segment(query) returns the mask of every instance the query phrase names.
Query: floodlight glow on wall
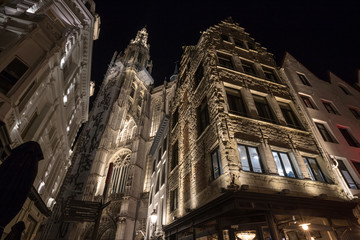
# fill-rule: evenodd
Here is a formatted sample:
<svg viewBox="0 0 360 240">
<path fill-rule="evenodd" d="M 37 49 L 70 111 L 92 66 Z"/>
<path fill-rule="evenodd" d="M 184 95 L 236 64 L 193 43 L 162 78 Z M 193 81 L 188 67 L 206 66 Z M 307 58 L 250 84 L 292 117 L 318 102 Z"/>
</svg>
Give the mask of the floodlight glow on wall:
<svg viewBox="0 0 360 240">
<path fill-rule="evenodd" d="M 256 234 L 252 232 L 238 232 L 236 235 L 239 239 L 244 240 L 253 240 L 256 236 Z"/>
</svg>

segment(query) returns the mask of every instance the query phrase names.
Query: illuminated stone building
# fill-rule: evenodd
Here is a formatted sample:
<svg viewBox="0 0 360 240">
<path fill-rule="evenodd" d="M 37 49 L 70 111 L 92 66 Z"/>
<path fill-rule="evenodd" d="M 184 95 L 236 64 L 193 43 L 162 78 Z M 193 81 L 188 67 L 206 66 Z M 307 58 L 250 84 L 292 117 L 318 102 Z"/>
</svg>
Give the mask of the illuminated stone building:
<svg viewBox="0 0 360 240">
<path fill-rule="evenodd" d="M 253 239 L 254 233 L 257 239 L 346 239 L 359 239 L 358 231 L 352 211 L 356 204 L 352 202 L 352 196 L 343 191 L 338 175 L 333 170 L 333 162 L 316 140 L 295 97 L 295 93 L 289 86 L 284 72 L 277 67 L 272 55 L 237 24 L 229 19 L 204 31 L 201 36 L 197 45 L 184 47 L 174 98 L 170 106 L 171 115 L 169 125 L 168 145 L 167 214 L 165 225 L 162 229 L 166 239 Z"/>
<path fill-rule="evenodd" d="M 38 174 L 36 178 L 31 192 L 21 211 L 5 229 L 4 236 L 9 232 L 12 225 L 21 220 L 25 222 L 26 228 L 23 239 L 34 239 L 44 219 L 50 215 L 58 192 L 70 163 L 71 153 L 71 148 L 81 124 L 88 119 L 92 48 L 93 40 L 97 38 L 99 30 L 99 18 L 95 13 L 95 5 L 93 1 L 71 1 L 67 0 L 51 1 L 1 1 L 0 10 L 0 120 L 5 123 L 6 130 L 2 131 L 2 147 L 13 148 L 29 140 L 37 141 L 41 146 L 45 159 L 39 162 Z"/>
<path fill-rule="evenodd" d="M 359 197 L 360 193 L 360 127 L 360 92 L 342 80 L 333 73 L 329 73 L 329 81 L 324 81 L 318 78 L 292 56 L 287 52 L 283 62 L 283 67 L 289 80 L 296 92 L 303 108 L 303 112 L 307 114 L 310 125 L 318 140 L 321 144 L 326 152 L 333 161 L 337 168 L 334 169 L 338 177 L 340 183 L 350 198 Z"/>
</svg>

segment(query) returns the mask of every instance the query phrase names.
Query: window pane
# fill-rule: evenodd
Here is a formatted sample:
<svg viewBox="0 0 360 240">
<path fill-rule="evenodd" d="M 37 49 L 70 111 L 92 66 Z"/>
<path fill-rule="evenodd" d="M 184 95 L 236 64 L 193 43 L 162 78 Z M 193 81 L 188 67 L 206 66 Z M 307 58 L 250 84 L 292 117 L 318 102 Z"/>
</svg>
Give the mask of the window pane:
<svg viewBox="0 0 360 240">
<path fill-rule="evenodd" d="M 281 176 L 285 176 L 282 165 L 281 164 L 281 163 L 278 153 L 273 151 L 273 153 L 272 151 L 273 155 L 278 171 L 279 175 Z"/>
<path fill-rule="evenodd" d="M 354 189 L 358 189 L 350 174 L 347 170 L 341 170 L 341 172 L 343 176 L 348 184 L 350 188 Z"/>
<path fill-rule="evenodd" d="M 238 145 L 239 154 L 240 154 L 241 165 L 243 170 L 246 171 L 250 171 L 250 168 L 248 159 L 246 149 L 246 147 L 241 145 Z"/>
<path fill-rule="evenodd" d="M 211 157 L 212 157 L 213 174 L 215 180 L 217 178 L 221 175 L 221 171 L 220 167 L 221 167 L 219 163 L 220 163 L 220 157 L 218 153 L 218 149 L 213 152 Z"/>
<path fill-rule="evenodd" d="M 316 180 L 313 172 L 310 165 L 309 164 L 307 160 L 307 158 L 303 157 L 303 159 L 305 163 L 306 167 L 307 166 L 310 176 L 312 180 Z"/>
<path fill-rule="evenodd" d="M 286 153 L 280 153 L 280 156 L 282 161 L 285 168 L 286 176 L 290 177 L 295 178 L 295 174 L 292 168 L 289 157 L 288 156 Z"/>
<path fill-rule="evenodd" d="M 325 180 L 321 171 L 315 159 L 311 158 L 308 158 L 309 163 L 313 171 L 314 176 L 315 174 L 315 178 L 318 182 L 319 181 L 325 182 Z"/>
<path fill-rule="evenodd" d="M 248 147 L 250 157 L 251 161 L 252 169 L 253 167 L 253 172 L 256 172 L 261 173 L 262 171 L 261 165 L 260 163 L 260 159 L 256 148 L 252 147 Z"/>
</svg>

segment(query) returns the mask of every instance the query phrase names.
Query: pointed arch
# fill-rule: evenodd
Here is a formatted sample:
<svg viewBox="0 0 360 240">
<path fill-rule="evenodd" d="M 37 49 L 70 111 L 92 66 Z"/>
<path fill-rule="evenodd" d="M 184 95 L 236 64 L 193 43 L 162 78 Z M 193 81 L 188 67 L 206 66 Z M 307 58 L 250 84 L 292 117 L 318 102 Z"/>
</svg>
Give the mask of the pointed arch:
<svg viewBox="0 0 360 240">
<path fill-rule="evenodd" d="M 121 193 L 125 192 L 125 189 L 128 176 L 129 167 L 131 156 L 131 150 L 124 148 L 120 150 L 119 150 L 109 162 L 109 167 L 111 163 L 112 165 L 113 163 L 113 168 L 109 189 L 109 194 L 114 194 Z"/>
</svg>

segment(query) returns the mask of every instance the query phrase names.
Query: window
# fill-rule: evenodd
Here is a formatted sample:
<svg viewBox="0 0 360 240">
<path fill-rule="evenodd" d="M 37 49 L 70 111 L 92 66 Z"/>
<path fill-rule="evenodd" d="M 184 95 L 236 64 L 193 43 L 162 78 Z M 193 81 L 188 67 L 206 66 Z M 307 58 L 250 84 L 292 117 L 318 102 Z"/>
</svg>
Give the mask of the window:
<svg viewBox="0 0 360 240">
<path fill-rule="evenodd" d="M 287 103 L 285 103 L 279 102 L 279 104 L 280 108 L 288 126 L 297 128 L 301 128 L 301 126 L 298 119 L 295 114 L 292 110 L 291 106 Z"/>
<path fill-rule="evenodd" d="M 135 90 L 135 88 L 134 84 L 132 84 L 130 92 L 130 97 L 133 98 L 134 98 Z"/>
<path fill-rule="evenodd" d="M 356 183 L 352 177 L 350 173 L 347 169 L 345 165 L 342 160 L 337 159 L 338 164 L 338 168 L 347 184 L 348 184 L 348 187 L 352 189 L 358 189 L 358 187 Z"/>
<path fill-rule="evenodd" d="M 339 85 L 339 88 L 347 95 L 351 95 L 351 94 L 347 88 L 341 85 Z"/>
<path fill-rule="evenodd" d="M 360 119 L 360 111 L 358 109 L 349 107 L 350 112 L 353 114 L 356 119 Z"/>
<path fill-rule="evenodd" d="M 164 185 L 165 183 L 166 173 L 166 169 L 165 164 L 163 164 L 162 171 L 161 181 L 161 185 Z"/>
<path fill-rule="evenodd" d="M 266 97 L 261 96 L 257 95 L 253 95 L 254 100 L 257 111 L 260 118 L 261 119 L 266 121 L 275 122 L 275 120 L 271 111 L 270 107 L 267 102 Z"/>
<path fill-rule="evenodd" d="M 279 81 L 275 74 L 273 69 L 263 67 L 264 74 L 266 79 L 273 82 L 277 82 L 278 83 Z"/>
<path fill-rule="evenodd" d="M 25 73 L 27 71 L 29 67 L 22 62 L 19 58 L 15 57 L 0 73 L 0 91 L 6 94 L 17 82 Z"/>
<path fill-rule="evenodd" d="M 162 157 L 162 148 L 160 147 L 158 151 L 158 162 L 160 162 Z"/>
<path fill-rule="evenodd" d="M 337 142 L 334 137 L 330 134 L 328 130 L 325 126 L 325 125 L 317 122 L 315 123 L 320 133 L 323 138 L 324 141 L 329 142 L 337 143 Z"/>
<path fill-rule="evenodd" d="M 174 112 L 172 118 L 172 127 L 173 129 L 176 125 L 178 121 L 178 107 L 177 107 Z"/>
<path fill-rule="evenodd" d="M 232 89 L 228 88 L 226 88 L 226 91 L 229 109 L 230 112 L 242 115 L 246 115 L 246 110 L 241 94 L 239 90 Z"/>
<path fill-rule="evenodd" d="M 218 56 L 219 65 L 222 67 L 228 68 L 230 69 L 234 69 L 232 61 L 231 56 L 220 54 Z"/>
<path fill-rule="evenodd" d="M 203 63 L 200 63 L 194 75 L 194 82 L 195 80 L 194 88 L 196 88 L 198 86 L 204 75 L 204 70 L 202 64 Z"/>
<path fill-rule="evenodd" d="M 221 157 L 219 148 L 218 148 L 211 153 L 212 169 L 212 173 L 213 179 L 215 179 L 219 177 L 222 173 L 222 170 Z"/>
<path fill-rule="evenodd" d="M 348 128 L 338 126 L 339 131 L 341 132 L 343 136 L 350 146 L 357 147 L 359 147 L 360 149 L 360 145 L 356 138 L 350 133 Z"/>
<path fill-rule="evenodd" d="M 316 109 L 314 104 L 311 98 L 307 96 L 302 95 L 300 96 L 306 107 L 309 108 Z"/>
<path fill-rule="evenodd" d="M 198 114 L 198 118 L 199 134 L 200 135 L 205 129 L 209 124 L 210 122 L 208 108 L 206 98 L 204 98 L 201 104 L 198 108 L 197 110 Z"/>
<path fill-rule="evenodd" d="M 24 129 L 21 133 L 22 140 L 23 139 L 24 139 L 29 131 L 32 127 L 34 123 L 38 116 L 38 113 L 35 111 L 34 113 L 28 122 L 28 123 Z"/>
<path fill-rule="evenodd" d="M 242 68 L 243 66 L 244 73 L 252 75 L 257 75 L 253 64 L 249 62 L 243 61 L 242 59 Z"/>
<path fill-rule="evenodd" d="M 235 46 L 238 47 L 245 49 L 246 49 L 244 42 L 240 40 L 236 39 L 234 39 Z"/>
<path fill-rule="evenodd" d="M 333 114 L 340 115 L 336 109 L 331 102 L 323 100 L 322 101 L 322 102 L 324 106 L 328 112 Z"/>
<path fill-rule="evenodd" d="M 224 41 L 230 42 L 229 36 L 224 34 L 221 34 L 221 39 Z"/>
<path fill-rule="evenodd" d="M 238 150 L 240 155 L 240 159 L 242 168 L 242 170 L 247 171 L 249 171 L 261 173 L 263 172 L 260 157 L 258 151 L 256 147 L 252 147 L 243 145 L 238 145 Z"/>
<path fill-rule="evenodd" d="M 172 159 L 171 170 L 175 168 L 174 167 L 178 164 L 178 141 L 176 141 L 174 145 L 172 147 Z"/>
<path fill-rule="evenodd" d="M 153 161 L 152 172 L 155 172 L 156 168 L 156 160 Z"/>
<path fill-rule="evenodd" d="M 272 151 L 273 156 L 280 176 L 285 176 L 293 178 L 297 178 L 298 177 L 296 172 L 294 170 L 294 164 L 291 160 L 288 154 L 289 153 L 274 151 Z M 298 166 L 296 165 L 295 165 L 296 167 Z"/>
<path fill-rule="evenodd" d="M 311 179 L 314 180 L 318 181 L 325 182 L 325 179 L 323 174 L 316 160 L 316 159 L 308 157 L 304 157 L 304 156 L 302 157 L 307 167 L 310 174 Z"/>
<path fill-rule="evenodd" d="M 305 76 L 305 75 L 298 73 L 298 76 L 302 83 L 307 86 L 311 86 L 310 82 L 308 80 Z"/>
<path fill-rule="evenodd" d="M 163 141 L 163 154 L 167 149 L 167 137 L 165 137 Z"/>
<path fill-rule="evenodd" d="M 174 190 L 170 192 L 170 211 L 173 211 L 177 209 L 178 207 L 178 190 L 177 188 L 175 189 Z"/>
<path fill-rule="evenodd" d="M 248 48 L 251 50 L 255 50 L 255 48 L 254 43 L 248 42 L 247 41 Z"/>
</svg>

